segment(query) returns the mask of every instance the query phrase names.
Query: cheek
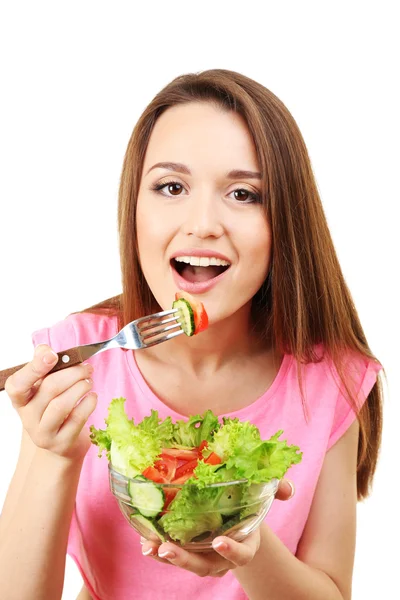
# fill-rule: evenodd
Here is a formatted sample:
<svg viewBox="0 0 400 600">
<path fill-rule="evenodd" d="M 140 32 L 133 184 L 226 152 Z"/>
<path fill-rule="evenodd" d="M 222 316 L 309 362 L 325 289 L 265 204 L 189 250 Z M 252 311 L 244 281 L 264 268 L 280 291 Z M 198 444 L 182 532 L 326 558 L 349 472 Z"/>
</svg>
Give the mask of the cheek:
<svg viewBox="0 0 400 600">
<path fill-rule="evenodd" d="M 163 227 L 162 220 L 157 215 L 156 211 L 148 210 L 144 210 L 138 205 L 136 217 L 136 226 L 139 256 L 140 261 L 146 262 L 156 251 L 158 255 L 164 243 L 165 246 L 166 235 L 165 224 Z"/>
<path fill-rule="evenodd" d="M 151 217 L 150 211 L 141 210 L 139 205 L 138 207 L 136 217 L 136 221 L 137 235 L 139 246 L 148 244 L 148 238 L 157 238 L 157 220 Z"/>
<path fill-rule="evenodd" d="M 265 223 L 257 223 L 251 230 L 251 234 L 246 236 L 247 252 L 248 262 L 251 263 L 252 271 L 256 271 L 263 275 L 266 275 L 269 269 L 271 256 L 272 244 L 272 237 L 270 227 Z"/>
</svg>

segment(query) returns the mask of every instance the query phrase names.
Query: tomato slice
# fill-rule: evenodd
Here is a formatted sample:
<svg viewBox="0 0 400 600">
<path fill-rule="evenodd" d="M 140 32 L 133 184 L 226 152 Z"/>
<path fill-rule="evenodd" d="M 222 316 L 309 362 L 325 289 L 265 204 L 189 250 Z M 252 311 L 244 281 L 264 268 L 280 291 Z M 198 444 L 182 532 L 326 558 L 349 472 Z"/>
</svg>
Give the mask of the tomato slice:
<svg viewBox="0 0 400 600">
<path fill-rule="evenodd" d="M 175 480 L 171 483 L 178 484 L 183 484 L 189 479 L 193 476 L 193 471 L 189 472 Z"/>
<path fill-rule="evenodd" d="M 209 443 L 205 440 L 203 440 L 198 448 L 198 452 L 200 456 L 202 456 L 202 452 L 204 448 L 207 448 L 208 444 Z"/>
<path fill-rule="evenodd" d="M 163 511 L 167 510 L 169 505 L 173 500 L 178 492 L 178 488 L 173 488 L 167 489 L 169 488 L 164 488 L 164 492 L 165 500 L 164 504 Z"/>
<path fill-rule="evenodd" d="M 148 479 L 154 482 L 159 483 L 167 483 L 167 481 L 163 475 L 154 467 L 150 466 L 143 471 L 142 475 Z"/>
<path fill-rule="evenodd" d="M 190 473 L 190 477 L 192 475 L 194 470 L 197 466 L 198 462 L 198 457 L 195 458 L 197 459 L 190 461 L 189 461 L 185 464 L 182 465 L 176 469 L 174 483 L 183 476 L 189 473 Z"/>
<path fill-rule="evenodd" d="M 163 448 L 163 456 L 169 456 L 174 457 L 178 460 L 182 460 L 187 461 L 193 460 L 198 457 L 198 452 L 197 448 L 189 449 L 167 448 Z"/>
<path fill-rule="evenodd" d="M 208 316 L 205 310 L 203 305 L 201 303 L 202 309 L 199 313 L 195 313 L 197 314 L 197 322 L 196 319 L 196 315 L 195 318 L 195 334 L 199 333 L 207 329 L 209 324 Z"/>
<path fill-rule="evenodd" d="M 207 329 L 209 323 L 208 316 L 203 304 L 188 293 L 183 291 L 180 291 L 175 294 L 175 299 L 177 300 L 182 298 L 188 301 L 192 308 L 194 316 L 195 328 L 194 334 L 196 334 Z"/>
<path fill-rule="evenodd" d="M 178 462 L 177 458 L 166 455 L 162 453 L 159 459 L 155 462 L 154 466 L 148 467 L 142 474 L 149 479 L 155 482 L 160 483 L 168 483 L 172 481 L 175 476 L 176 471 Z"/>
<path fill-rule="evenodd" d="M 216 453 L 212 452 L 209 456 L 204 462 L 208 464 L 215 465 L 222 463 L 222 461 L 221 459 Z"/>
<path fill-rule="evenodd" d="M 166 455 L 163 452 L 160 459 L 155 463 L 154 467 L 165 477 L 167 481 L 173 481 L 177 467 L 177 458 Z"/>
</svg>

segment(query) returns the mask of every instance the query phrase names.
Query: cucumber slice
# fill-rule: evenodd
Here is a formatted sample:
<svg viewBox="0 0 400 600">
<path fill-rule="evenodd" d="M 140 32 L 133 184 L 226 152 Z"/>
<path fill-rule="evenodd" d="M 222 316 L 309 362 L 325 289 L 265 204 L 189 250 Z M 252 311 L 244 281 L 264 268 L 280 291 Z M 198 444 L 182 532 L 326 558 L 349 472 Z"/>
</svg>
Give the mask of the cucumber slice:
<svg viewBox="0 0 400 600">
<path fill-rule="evenodd" d="M 195 326 L 194 315 L 193 310 L 189 302 L 185 299 L 182 298 L 174 301 L 172 307 L 175 309 L 179 309 L 180 313 L 179 317 L 177 319 L 181 325 L 184 332 L 188 337 L 194 335 L 195 330 Z"/>
<path fill-rule="evenodd" d="M 162 511 L 165 500 L 164 493 L 161 487 L 142 476 L 137 476 L 128 483 L 128 491 L 132 501 L 132 505 L 145 517 L 155 517 Z M 144 482 L 135 484 L 135 481 Z"/>
<path fill-rule="evenodd" d="M 131 520 L 132 524 L 136 525 L 141 534 L 145 537 L 149 537 L 155 541 L 165 542 L 166 539 L 162 532 L 160 528 L 157 527 L 153 521 L 147 518 L 140 514 L 131 515 Z M 149 535 L 149 531 L 152 533 Z"/>
</svg>

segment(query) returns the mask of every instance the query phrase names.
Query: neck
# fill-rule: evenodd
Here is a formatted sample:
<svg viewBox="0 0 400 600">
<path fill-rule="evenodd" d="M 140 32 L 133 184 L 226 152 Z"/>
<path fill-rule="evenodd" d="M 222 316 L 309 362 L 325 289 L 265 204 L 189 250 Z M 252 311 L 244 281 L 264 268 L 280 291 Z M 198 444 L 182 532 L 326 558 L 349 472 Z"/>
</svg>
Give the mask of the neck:
<svg viewBox="0 0 400 600">
<path fill-rule="evenodd" d="M 189 337 L 181 335 L 165 344 L 161 344 L 149 350 L 153 353 L 154 357 L 168 363 L 179 364 L 182 369 L 200 374 L 205 373 L 210 374 L 227 363 L 237 359 L 243 359 L 268 349 L 268 344 L 262 343 L 256 333 L 252 330 L 250 314 L 250 307 L 246 306 L 235 314 L 215 324 L 211 324 L 207 330 L 195 336 Z"/>
</svg>

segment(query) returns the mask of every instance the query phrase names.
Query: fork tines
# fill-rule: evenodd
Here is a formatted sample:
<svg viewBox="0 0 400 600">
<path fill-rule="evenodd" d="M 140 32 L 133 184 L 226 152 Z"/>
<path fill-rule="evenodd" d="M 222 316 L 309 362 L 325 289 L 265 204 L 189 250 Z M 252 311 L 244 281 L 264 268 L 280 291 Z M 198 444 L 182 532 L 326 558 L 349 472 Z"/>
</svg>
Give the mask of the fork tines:
<svg viewBox="0 0 400 600">
<path fill-rule="evenodd" d="M 148 346 L 154 345 L 177 336 L 183 333 L 181 325 L 177 320 L 179 315 L 179 310 L 172 309 L 167 311 L 163 311 L 155 314 L 150 317 L 143 317 L 136 322 L 137 329 L 144 343 Z M 171 323 L 171 325 L 166 324 Z"/>
</svg>

